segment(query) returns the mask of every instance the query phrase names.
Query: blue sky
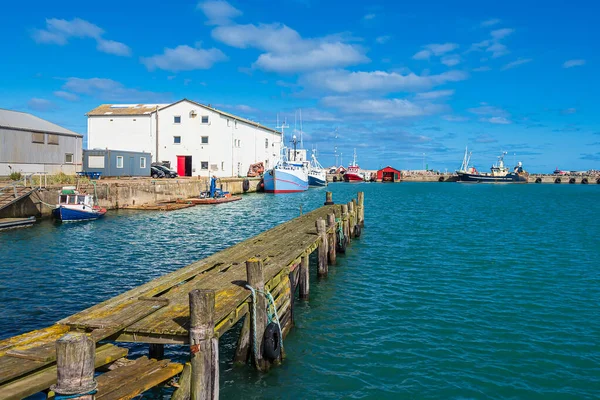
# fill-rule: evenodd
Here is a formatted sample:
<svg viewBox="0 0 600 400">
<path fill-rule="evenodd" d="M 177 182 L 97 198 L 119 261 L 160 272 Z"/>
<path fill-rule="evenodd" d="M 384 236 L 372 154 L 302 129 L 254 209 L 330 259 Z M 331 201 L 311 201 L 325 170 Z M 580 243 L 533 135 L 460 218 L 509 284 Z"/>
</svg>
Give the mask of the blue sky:
<svg viewBox="0 0 600 400">
<path fill-rule="evenodd" d="M 534 2 L 522 1 L 487 2 L 475 1 L 365 2 L 297 0 L 277 1 L 119 2 L 109 0 L 99 3 L 77 1 L 41 2 L 10 2 L 3 6 L 4 17 L 0 29 L 3 50 L 0 65 L 0 107 L 31 112 L 80 133 L 87 133 L 85 113 L 101 103 L 139 103 L 168 102 L 186 98 L 212 105 L 273 127 L 278 113 L 293 127 L 295 111 L 302 108 L 305 148 L 318 147 L 322 164 L 334 163 L 334 146 L 346 165 L 355 147 L 360 165 L 368 169 L 389 165 L 420 170 L 424 161 L 430 168 L 454 170 L 460 165 L 465 146 L 473 150 L 473 163 L 480 169 L 487 169 L 501 151 L 507 151 L 509 164 L 518 159 L 532 172 L 550 172 L 555 168 L 578 170 L 600 169 L 600 125 L 598 93 L 600 88 L 598 76 L 600 27 L 596 24 L 600 7 L 591 2 L 565 1 Z"/>
</svg>

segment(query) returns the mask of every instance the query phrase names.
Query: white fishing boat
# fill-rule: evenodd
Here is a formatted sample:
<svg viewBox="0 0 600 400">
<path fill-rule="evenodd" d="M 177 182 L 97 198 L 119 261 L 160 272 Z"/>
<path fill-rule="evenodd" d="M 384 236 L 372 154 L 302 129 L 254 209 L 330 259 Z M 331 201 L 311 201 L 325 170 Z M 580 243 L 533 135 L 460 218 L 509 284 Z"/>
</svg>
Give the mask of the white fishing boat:
<svg viewBox="0 0 600 400">
<path fill-rule="evenodd" d="M 313 186 L 318 187 L 327 186 L 326 171 L 318 161 L 316 155 L 316 150 L 313 150 L 311 157 L 311 161 L 309 165 L 308 180 L 309 186 Z"/>
</svg>

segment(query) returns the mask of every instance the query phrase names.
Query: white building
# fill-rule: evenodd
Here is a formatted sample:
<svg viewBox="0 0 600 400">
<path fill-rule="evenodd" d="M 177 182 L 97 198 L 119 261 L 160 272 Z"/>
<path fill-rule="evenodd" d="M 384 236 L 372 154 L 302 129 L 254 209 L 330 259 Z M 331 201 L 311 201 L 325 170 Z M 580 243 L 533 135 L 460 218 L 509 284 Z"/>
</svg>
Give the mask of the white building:
<svg viewBox="0 0 600 400">
<path fill-rule="evenodd" d="M 102 105 L 87 113 L 88 119 L 88 149 L 107 148 L 151 153 L 153 162 L 170 162 L 171 167 L 183 176 L 202 176 L 215 175 L 219 177 L 245 176 L 251 164 L 263 161 L 265 168 L 271 168 L 279 157 L 281 144 L 281 133 L 252 121 L 185 99 L 172 104 L 147 104 L 129 105 L 108 104 Z"/>
<path fill-rule="evenodd" d="M 7 176 L 14 172 L 29 173 L 54 173 L 63 172 L 67 174 L 73 174 L 81 170 L 82 152 L 82 143 L 83 135 L 74 132 L 28 113 L 9 110 L 0 109 L 0 176 Z"/>
</svg>

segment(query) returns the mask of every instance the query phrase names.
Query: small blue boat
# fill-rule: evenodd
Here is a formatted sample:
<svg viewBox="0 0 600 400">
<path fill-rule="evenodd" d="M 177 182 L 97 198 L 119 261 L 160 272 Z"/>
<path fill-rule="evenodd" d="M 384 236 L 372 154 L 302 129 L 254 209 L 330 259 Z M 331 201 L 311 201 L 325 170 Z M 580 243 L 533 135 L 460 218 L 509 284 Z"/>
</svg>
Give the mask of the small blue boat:
<svg viewBox="0 0 600 400">
<path fill-rule="evenodd" d="M 57 219 L 64 222 L 70 222 L 92 220 L 98 219 L 106 213 L 106 209 L 100 207 L 95 205 L 93 196 L 89 194 L 81 194 L 75 190 L 75 187 L 63 187 L 58 199 L 57 207 L 52 212 L 53 216 Z"/>
</svg>

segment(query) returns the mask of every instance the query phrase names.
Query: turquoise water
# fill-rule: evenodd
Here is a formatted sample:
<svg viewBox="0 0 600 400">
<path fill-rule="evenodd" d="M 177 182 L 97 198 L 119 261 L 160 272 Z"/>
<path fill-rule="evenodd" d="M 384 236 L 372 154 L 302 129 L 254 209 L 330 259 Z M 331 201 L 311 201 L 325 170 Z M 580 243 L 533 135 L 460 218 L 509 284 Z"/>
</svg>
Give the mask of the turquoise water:
<svg viewBox="0 0 600 400">
<path fill-rule="evenodd" d="M 480 398 L 545 399 L 600 398 L 600 185 L 511 185 L 428 184 L 406 183 L 396 184 L 331 184 L 334 200 L 347 201 L 359 190 L 366 192 L 366 226 L 362 234 L 324 280 L 312 277 L 310 302 L 296 302 L 296 326 L 285 342 L 287 358 L 282 366 L 260 376 L 249 368 L 232 368 L 230 361 L 235 343 L 235 331 L 221 341 L 221 399 L 304 398 L 309 399 Z M 297 215 L 301 204 L 305 211 L 323 204 L 324 190 L 311 190 L 305 193 L 285 196 L 250 195 L 240 202 L 206 208 L 198 207 L 169 213 L 113 212 L 103 221 L 61 226 L 45 221 L 30 229 L 0 233 L 0 339 L 38 328 L 164 273 L 171 271 Z M 183 347 L 167 346 L 167 356 L 178 359 L 186 355 Z M 134 355 L 145 354 L 144 345 L 130 346 Z M 150 392 L 145 397 L 168 396 L 168 390 Z"/>
</svg>

